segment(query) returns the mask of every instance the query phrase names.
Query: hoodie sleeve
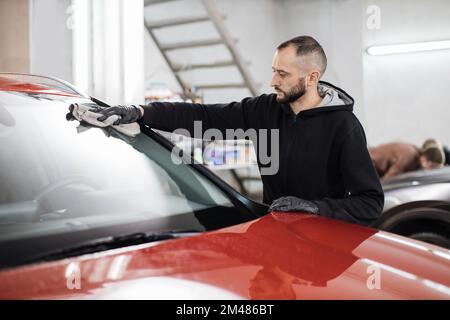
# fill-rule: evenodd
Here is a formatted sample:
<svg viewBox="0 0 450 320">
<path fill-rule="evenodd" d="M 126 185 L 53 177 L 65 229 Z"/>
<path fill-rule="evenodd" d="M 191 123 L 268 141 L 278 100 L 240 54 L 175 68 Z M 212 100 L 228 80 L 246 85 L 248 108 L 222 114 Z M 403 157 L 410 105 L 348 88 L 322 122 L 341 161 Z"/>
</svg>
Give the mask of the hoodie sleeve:
<svg viewBox="0 0 450 320">
<path fill-rule="evenodd" d="M 194 121 L 201 121 L 202 133 L 209 129 L 219 129 L 224 136 L 226 129 L 241 129 L 246 130 L 250 127 L 254 128 L 257 126 L 252 119 L 255 115 L 256 108 L 263 96 L 252 98 L 246 98 L 239 102 L 234 102 L 227 104 L 203 104 L 160 102 L 155 102 L 143 107 L 144 109 L 144 116 L 141 122 L 148 125 L 153 128 L 166 131 L 173 131 L 177 129 L 187 129 L 193 137 L 194 135 Z"/>
<path fill-rule="evenodd" d="M 384 203 L 384 195 L 379 178 L 371 160 L 367 147 L 365 135 L 361 124 L 358 122 L 348 135 L 344 139 L 341 149 L 340 162 L 340 167 L 346 190 L 346 196 L 340 199 L 330 198 L 325 198 L 314 202 L 319 206 L 319 214 L 328 217 L 364 225 L 369 225 L 377 219 L 381 215 Z"/>
</svg>

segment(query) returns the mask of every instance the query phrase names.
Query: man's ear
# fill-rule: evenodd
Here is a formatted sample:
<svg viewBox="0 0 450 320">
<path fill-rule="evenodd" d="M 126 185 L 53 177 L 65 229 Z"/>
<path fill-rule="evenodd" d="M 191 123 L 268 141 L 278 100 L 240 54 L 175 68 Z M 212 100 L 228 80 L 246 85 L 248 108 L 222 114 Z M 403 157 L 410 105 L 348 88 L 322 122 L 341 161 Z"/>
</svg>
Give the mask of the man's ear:
<svg viewBox="0 0 450 320">
<path fill-rule="evenodd" d="M 316 70 L 314 70 L 310 72 L 307 77 L 307 85 L 310 86 L 316 86 L 319 80 L 320 80 L 320 75 L 321 77 L 320 71 Z"/>
</svg>

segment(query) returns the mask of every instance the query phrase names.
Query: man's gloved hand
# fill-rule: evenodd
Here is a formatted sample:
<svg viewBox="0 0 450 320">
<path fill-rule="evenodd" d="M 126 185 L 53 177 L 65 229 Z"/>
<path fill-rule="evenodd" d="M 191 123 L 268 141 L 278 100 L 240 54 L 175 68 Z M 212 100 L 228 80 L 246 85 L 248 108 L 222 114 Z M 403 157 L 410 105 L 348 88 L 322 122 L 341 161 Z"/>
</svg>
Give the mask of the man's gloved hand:
<svg viewBox="0 0 450 320">
<path fill-rule="evenodd" d="M 111 116 L 116 115 L 120 117 L 119 119 L 114 122 L 114 125 L 124 124 L 131 123 L 138 121 L 141 117 L 141 112 L 139 107 L 132 105 L 127 106 L 123 105 L 116 105 L 118 106 L 104 107 L 94 107 L 88 110 L 93 112 L 102 114 L 103 115 L 97 118 L 98 121 L 103 121 Z"/>
<path fill-rule="evenodd" d="M 313 202 L 292 196 L 282 197 L 275 200 L 273 202 L 268 210 L 269 211 L 281 211 L 285 212 L 296 211 L 300 211 L 318 214 L 319 210 L 318 206 Z"/>
</svg>

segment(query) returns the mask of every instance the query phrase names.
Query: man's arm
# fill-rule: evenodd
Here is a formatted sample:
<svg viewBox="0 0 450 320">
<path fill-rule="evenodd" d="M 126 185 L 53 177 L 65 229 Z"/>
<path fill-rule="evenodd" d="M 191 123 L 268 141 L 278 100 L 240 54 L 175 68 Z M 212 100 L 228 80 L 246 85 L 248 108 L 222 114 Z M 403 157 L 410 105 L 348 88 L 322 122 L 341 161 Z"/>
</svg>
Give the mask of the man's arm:
<svg viewBox="0 0 450 320">
<path fill-rule="evenodd" d="M 168 131 L 173 131 L 180 128 L 187 129 L 193 137 L 194 133 L 194 121 L 201 121 L 203 134 L 205 130 L 213 128 L 220 130 L 224 135 L 226 129 L 241 129 L 245 130 L 257 127 L 257 123 L 255 123 L 257 107 L 264 104 L 263 96 L 252 98 L 246 98 L 239 102 L 234 102 L 227 104 L 197 104 L 177 102 L 178 103 L 164 102 L 154 102 L 145 106 L 141 106 L 141 111 L 143 116 L 140 120 L 141 123 L 149 125 L 153 128 Z"/>
<path fill-rule="evenodd" d="M 390 165 L 390 166 L 386 173 L 382 175 L 381 179 L 384 180 L 388 179 L 397 175 L 403 172 L 403 168 L 404 166 L 401 162 L 400 164 L 399 160 L 391 164 Z"/>
<path fill-rule="evenodd" d="M 344 198 L 339 199 L 325 198 L 317 201 L 313 201 L 319 208 L 319 214 L 328 217 L 365 225 L 368 225 L 376 220 L 382 213 L 384 202 L 384 194 L 377 174 L 368 152 L 365 135 L 362 127 L 358 122 L 351 132 L 346 136 L 342 144 L 340 162 L 340 167 L 348 195 Z"/>
<path fill-rule="evenodd" d="M 420 165 L 419 156 L 420 158 L 420 153 L 418 149 L 414 146 L 410 145 L 402 145 L 396 150 L 394 156 L 390 159 L 389 164 L 390 165 L 389 169 L 382 177 L 383 181 L 405 172 L 418 169 Z"/>
</svg>

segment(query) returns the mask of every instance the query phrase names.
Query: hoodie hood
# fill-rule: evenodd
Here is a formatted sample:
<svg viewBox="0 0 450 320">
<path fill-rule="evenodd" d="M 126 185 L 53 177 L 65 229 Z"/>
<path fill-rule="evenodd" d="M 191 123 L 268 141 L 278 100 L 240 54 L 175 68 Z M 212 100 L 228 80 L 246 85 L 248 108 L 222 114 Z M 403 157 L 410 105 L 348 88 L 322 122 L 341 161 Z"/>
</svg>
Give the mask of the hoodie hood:
<svg viewBox="0 0 450 320">
<path fill-rule="evenodd" d="M 323 98 L 320 104 L 314 108 L 302 111 L 298 114 L 307 115 L 318 115 L 318 113 L 336 111 L 353 111 L 354 99 L 348 94 L 344 90 L 324 81 L 319 81 L 318 87 L 319 95 Z M 283 104 L 283 108 L 288 114 L 293 115 L 294 113 L 291 108 L 289 104 Z"/>
<path fill-rule="evenodd" d="M 340 105 L 344 105 L 346 104 L 344 100 L 344 99 L 347 100 L 345 96 L 342 93 L 340 96 L 338 89 L 334 89 L 334 88 L 328 85 L 321 83 L 319 83 L 318 88 L 319 94 L 322 98 L 322 99 L 321 103 L 316 107 L 335 106 Z"/>
</svg>

